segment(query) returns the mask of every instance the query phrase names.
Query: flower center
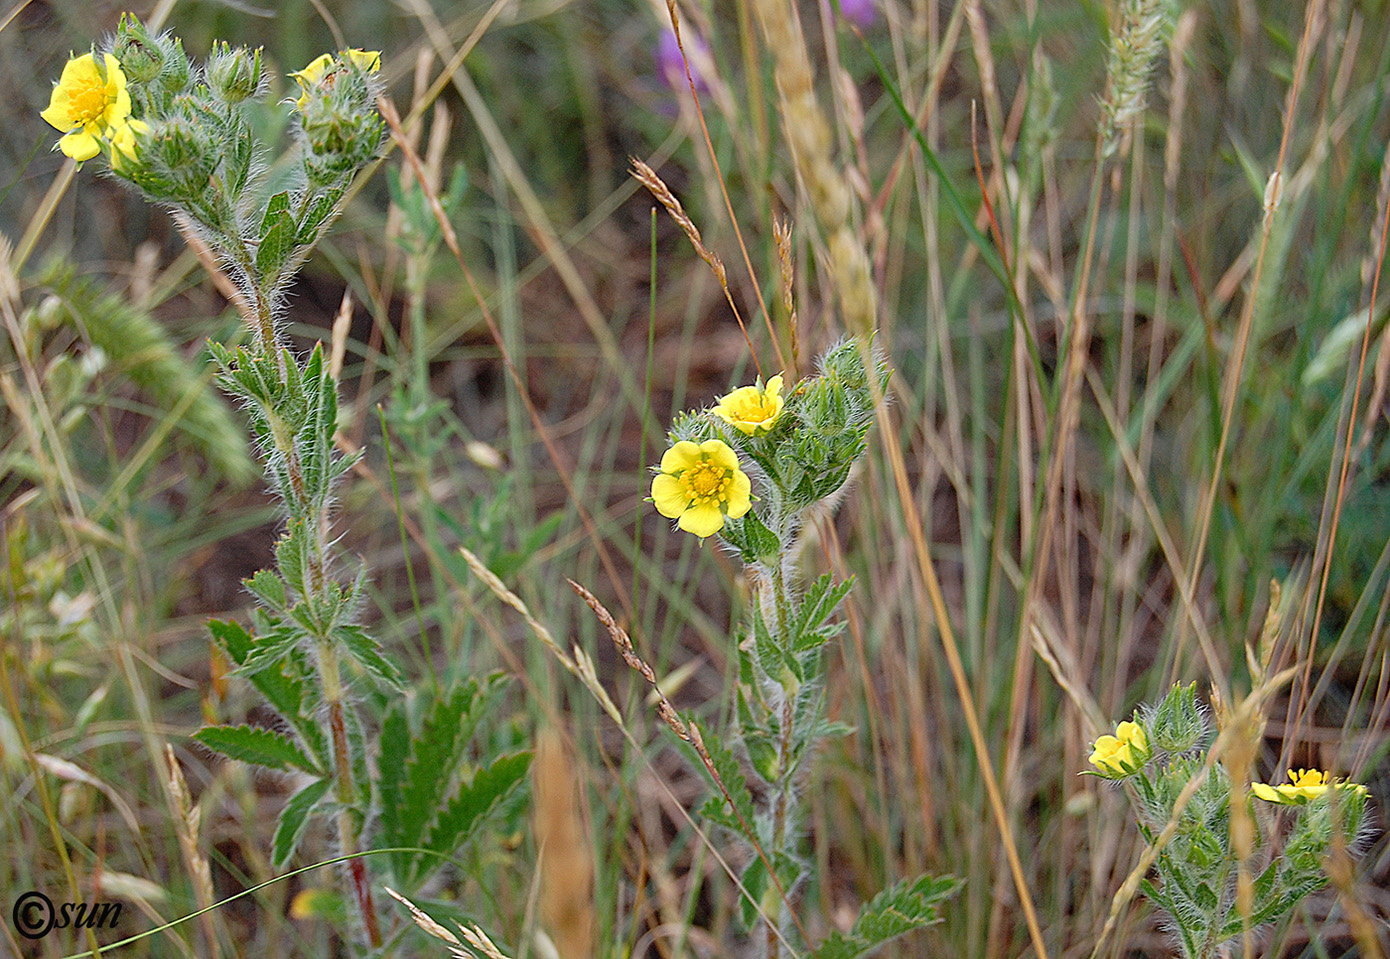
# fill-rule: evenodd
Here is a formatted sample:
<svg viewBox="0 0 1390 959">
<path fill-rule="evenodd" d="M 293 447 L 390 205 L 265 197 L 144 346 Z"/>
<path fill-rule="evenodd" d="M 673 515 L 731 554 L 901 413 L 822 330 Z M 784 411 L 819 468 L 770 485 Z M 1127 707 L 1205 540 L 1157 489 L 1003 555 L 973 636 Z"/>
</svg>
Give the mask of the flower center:
<svg viewBox="0 0 1390 959">
<path fill-rule="evenodd" d="M 69 93 L 69 100 L 74 118 L 83 124 L 98 120 L 103 114 L 108 104 L 105 86 L 97 76 L 80 81 L 80 85 Z"/>
<path fill-rule="evenodd" d="M 1315 770 L 1308 771 L 1300 771 L 1293 776 L 1293 785 L 1297 787 L 1302 787 L 1319 786 L 1324 785 L 1324 775 L 1321 771 Z"/>
<path fill-rule="evenodd" d="M 685 471 L 682 477 L 682 482 L 688 494 L 697 502 L 721 498 L 727 484 L 726 472 L 708 463 L 701 463 Z"/>
</svg>

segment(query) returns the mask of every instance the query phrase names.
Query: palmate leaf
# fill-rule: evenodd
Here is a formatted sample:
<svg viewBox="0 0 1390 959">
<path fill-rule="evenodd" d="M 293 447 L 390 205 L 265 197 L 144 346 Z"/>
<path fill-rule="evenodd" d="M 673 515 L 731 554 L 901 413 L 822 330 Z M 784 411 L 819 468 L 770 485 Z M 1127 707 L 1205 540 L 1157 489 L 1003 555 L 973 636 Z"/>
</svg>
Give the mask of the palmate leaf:
<svg viewBox="0 0 1390 959">
<path fill-rule="evenodd" d="M 823 941 L 811 955 L 816 959 L 855 959 L 906 933 L 939 921 L 938 906 L 956 893 L 963 883 L 953 877 L 934 877 L 925 875 L 913 880 L 905 880 L 881 892 L 862 908 L 849 933 L 834 932 Z"/>
<path fill-rule="evenodd" d="M 383 725 L 378 790 L 382 800 L 381 832 L 387 846 L 419 846 L 430 823 L 437 813 L 481 711 L 478 704 L 486 698 L 476 681 L 469 680 L 433 702 L 417 734 L 412 735 L 403 702 L 390 710 Z"/>
<path fill-rule="evenodd" d="M 207 726 L 194 733 L 193 738 L 207 747 L 233 759 L 274 769 L 287 771 L 296 768 L 313 773 L 321 772 L 313 761 L 288 737 L 264 728 L 242 725 L 238 726 Z"/>
<path fill-rule="evenodd" d="M 282 811 L 274 834 L 272 846 L 272 862 L 276 868 L 282 868 L 292 856 L 302 836 L 313 808 L 327 793 L 332 780 L 324 778 L 312 782 L 291 797 Z"/>
</svg>

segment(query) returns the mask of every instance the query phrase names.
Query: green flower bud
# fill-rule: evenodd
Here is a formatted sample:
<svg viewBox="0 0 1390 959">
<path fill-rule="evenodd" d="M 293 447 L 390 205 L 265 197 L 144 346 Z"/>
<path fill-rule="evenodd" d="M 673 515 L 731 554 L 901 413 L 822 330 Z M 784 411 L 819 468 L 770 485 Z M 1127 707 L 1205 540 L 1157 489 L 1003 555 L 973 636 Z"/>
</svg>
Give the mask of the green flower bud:
<svg viewBox="0 0 1390 959">
<path fill-rule="evenodd" d="M 1207 731 L 1207 723 L 1200 706 L 1196 703 L 1196 683 L 1185 686 L 1177 683 L 1154 711 L 1148 725 L 1152 743 L 1155 747 L 1170 753 L 1182 753 L 1195 747 L 1204 741 Z"/>
<path fill-rule="evenodd" d="M 112 52 L 119 62 L 128 79 L 136 83 L 147 83 L 158 77 L 165 63 L 165 54 L 159 42 L 150 35 L 142 23 L 132 14 L 123 14 L 117 30 Z"/>
<path fill-rule="evenodd" d="M 159 37 L 163 58 L 163 66 L 157 82 L 169 95 L 177 95 L 187 90 L 190 84 L 192 68 L 183 49 L 181 39 L 167 36 Z"/>
<path fill-rule="evenodd" d="M 231 48 L 223 41 L 215 47 L 208 65 L 208 81 L 211 92 L 228 103 L 234 104 L 255 96 L 261 91 L 263 77 L 261 48 L 251 49 L 245 47 Z"/>
</svg>

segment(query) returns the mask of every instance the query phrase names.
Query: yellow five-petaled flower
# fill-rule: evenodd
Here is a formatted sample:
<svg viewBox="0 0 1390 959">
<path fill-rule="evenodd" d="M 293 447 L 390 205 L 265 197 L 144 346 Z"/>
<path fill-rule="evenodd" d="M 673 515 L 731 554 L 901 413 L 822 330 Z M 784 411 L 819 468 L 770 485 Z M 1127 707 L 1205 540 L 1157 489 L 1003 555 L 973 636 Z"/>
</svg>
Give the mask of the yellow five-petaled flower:
<svg viewBox="0 0 1390 959">
<path fill-rule="evenodd" d="M 1151 753 L 1144 727 L 1130 720 L 1119 723 L 1115 735 L 1103 735 L 1095 741 L 1090 761 L 1105 777 L 1123 777 L 1138 771 L 1150 758 Z"/>
<path fill-rule="evenodd" d="M 1362 795 L 1367 794 L 1367 787 L 1355 783 L 1332 781 L 1323 770 L 1292 770 L 1288 772 L 1290 783 L 1273 786 L 1263 783 L 1251 783 L 1251 791 L 1256 797 L 1269 802 L 1288 805 L 1304 805 L 1326 793 L 1329 788 L 1354 791 Z"/>
<path fill-rule="evenodd" d="M 64 134 L 58 145 L 64 154 L 78 161 L 90 159 L 99 153 L 103 138 L 117 145 L 128 155 L 133 155 L 132 121 L 137 124 L 136 129 L 143 129 L 145 124 L 130 120 L 131 104 L 126 78 L 116 58 L 110 53 L 104 54 L 101 64 L 89 53 L 69 60 L 52 92 L 50 104 L 40 115 L 44 120 Z"/>
<path fill-rule="evenodd" d="M 651 489 L 652 501 L 663 516 L 677 520 L 678 527 L 703 539 L 723 528 L 726 517 L 739 518 L 749 510 L 751 503 L 751 485 L 748 477 L 740 468 L 736 453 L 720 440 L 709 440 L 697 445 L 689 441 L 679 441 L 662 456 L 659 475 L 654 478 Z"/>
<path fill-rule="evenodd" d="M 308 92 L 315 86 L 323 82 L 330 74 L 335 63 L 339 59 L 352 64 L 364 73 L 376 73 L 380 67 L 380 52 L 354 48 L 339 52 L 336 58 L 333 54 L 324 53 L 315 59 L 302 70 L 290 75 L 299 83 L 302 93 L 295 103 L 301 111 L 307 102 Z"/>
<path fill-rule="evenodd" d="M 759 385 L 741 387 L 722 397 L 712 412 L 744 434 L 751 435 L 772 430 L 784 408 L 784 399 L 780 394 L 783 383 L 782 375 L 775 375 L 768 380 L 765 386 Z"/>
</svg>

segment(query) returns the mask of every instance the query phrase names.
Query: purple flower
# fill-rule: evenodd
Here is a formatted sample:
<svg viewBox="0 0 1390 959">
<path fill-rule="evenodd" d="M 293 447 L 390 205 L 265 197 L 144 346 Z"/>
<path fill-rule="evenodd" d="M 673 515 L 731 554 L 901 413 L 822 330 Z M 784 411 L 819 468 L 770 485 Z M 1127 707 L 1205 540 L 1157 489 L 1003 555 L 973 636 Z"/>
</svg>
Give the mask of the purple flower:
<svg viewBox="0 0 1390 959">
<path fill-rule="evenodd" d="M 875 0 L 839 0 L 840 10 L 845 19 L 862 29 L 867 29 L 873 26 L 877 18 L 877 12 Z"/>
<path fill-rule="evenodd" d="M 689 88 L 686 73 L 686 66 L 675 34 L 670 28 L 663 28 L 660 34 L 655 54 L 656 71 L 664 84 L 674 91 L 683 91 Z M 709 45 L 686 29 L 681 36 L 690 55 L 690 72 L 697 93 L 703 94 L 709 92 L 709 86 L 700 69 L 700 64 L 712 62 Z"/>
</svg>

